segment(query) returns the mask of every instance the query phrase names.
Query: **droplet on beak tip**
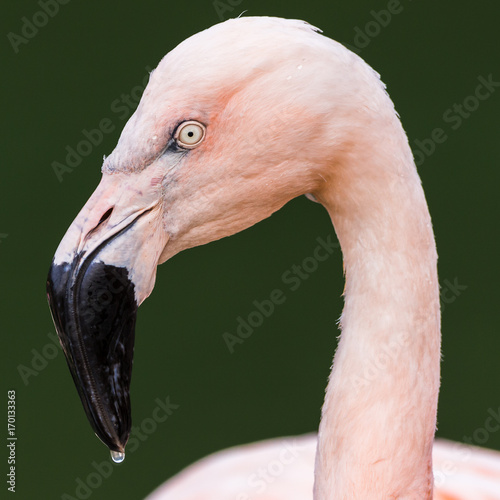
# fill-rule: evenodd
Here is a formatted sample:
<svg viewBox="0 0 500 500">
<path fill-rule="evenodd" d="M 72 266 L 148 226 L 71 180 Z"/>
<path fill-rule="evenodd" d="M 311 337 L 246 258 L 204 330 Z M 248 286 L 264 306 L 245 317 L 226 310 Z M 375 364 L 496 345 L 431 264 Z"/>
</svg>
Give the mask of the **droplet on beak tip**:
<svg viewBox="0 0 500 500">
<path fill-rule="evenodd" d="M 112 460 L 116 463 L 120 463 L 124 461 L 125 457 L 125 453 L 123 452 L 119 452 L 111 450 L 110 449 L 110 453 Z"/>
</svg>

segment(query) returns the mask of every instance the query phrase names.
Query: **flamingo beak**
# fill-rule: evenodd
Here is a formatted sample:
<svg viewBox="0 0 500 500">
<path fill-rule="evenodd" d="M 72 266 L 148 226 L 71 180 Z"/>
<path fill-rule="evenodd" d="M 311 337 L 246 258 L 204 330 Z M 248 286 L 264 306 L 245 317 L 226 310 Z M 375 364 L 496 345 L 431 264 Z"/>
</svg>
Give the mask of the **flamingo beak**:
<svg viewBox="0 0 500 500">
<path fill-rule="evenodd" d="M 131 429 L 130 387 L 134 346 L 134 336 L 137 308 L 153 289 L 159 256 L 167 240 L 159 226 L 160 220 L 157 200 L 142 199 L 133 193 L 142 193 L 140 189 L 129 190 L 118 177 L 104 178 L 101 183 L 68 230 L 57 250 L 50 268 L 47 283 L 48 300 L 53 319 L 70 371 L 91 426 L 103 443 L 118 457 L 123 454 Z"/>
</svg>

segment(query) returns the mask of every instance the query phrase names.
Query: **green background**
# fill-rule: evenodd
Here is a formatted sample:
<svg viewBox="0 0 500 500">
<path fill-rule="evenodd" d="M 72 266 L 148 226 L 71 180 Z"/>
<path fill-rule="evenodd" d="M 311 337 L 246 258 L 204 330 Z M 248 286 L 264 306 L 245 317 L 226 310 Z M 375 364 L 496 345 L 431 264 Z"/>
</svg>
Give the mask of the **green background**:
<svg viewBox="0 0 500 500">
<path fill-rule="evenodd" d="M 76 498 L 77 479 L 86 480 L 94 461 L 107 460 L 108 451 L 91 432 L 61 351 L 49 346 L 54 330 L 45 298 L 45 277 L 58 242 L 99 181 L 102 156 L 111 152 L 126 120 L 111 107 L 124 94 L 129 94 L 163 55 L 183 39 L 221 20 L 212 0 L 187 2 L 71 0 L 15 54 L 6 34 L 21 34 L 23 15 L 30 19 L 41 9 L 36 2 L 8 2 L 1 15 L 2 101 L 2 162 L 0 242 L 2 325 L 2 407 L 6 413 L 7 389 L 17 390 L 17 498 L 60 498 L 65 493 Z M 180 254 L 159 268 L 155 291 L 139 311 L 132 390 L 133 418 L 136 426 L 152 415 L 158 397 L 181 406 L 90 494 L 92 499 L 125 498 L 138 499 L 185 466 L 215 450 L 260 439 L 308 432 L 317 429 L 325 384 L 336 343 L 336 321 L 342 309 L 342 259 L 338 250 L 292 293 L 281 281 L 282 273 L 312 254 L 318 237 L 326 238 L 334 232 L 323 208 L 301 197 L 267 220 L 235 236 Z M 444 128 L 447 138 L 419 167 L 433 219 L 438 245 L 441 283 L 447 290 L 443 318 L 443 357 L 438 436 L 458 440 L 474 435 L 483 441 L 488 410 L 500 407 L 500 338 L 498 330 L 498 221 L 500 88 L 494 92 L 454 130 L 442 114 L 474 93 L 479 75 L 500 82 L 498 11 L 493 2 L 434 2 L 430 0 L 401 0 L 402 9 L 359 53 L 382 75 L 413 145 L 429 136 L 436 127 Z M 325 35 L 354 47 L 356 28 L 363 31 L 375 12 L 387 8 L 387 1 L 278 1 L 222 0 L 223 19 L 240 15 L 269 15 L 303 19 L 323 29 Z M 247 317 L 255 308 L 251 302 L 267 298 L 275 287 L 286 291 L 286 301 L 231 355 L 221 337 L 224 332 L 235 333 L 237 316 Z M 50 164 L 64 161 L 66 146 L 75 147 L 83 138 L 82 129 L 94 129 L 103 118 L 109 118 L 115 127 L 74 170 L 58 180 Z M 500 450 L 500 431 L 488 433 L 484 446 Z M 54 357 L 32 367 L 34 351 Z M 24 383 L 19 373 L 20 365 L 36 370 Z M 455 296 L 445 281 L 467 287 Z M 6 458 L 0 458 L 3 474 L 7 472 Z"/>
</svg>

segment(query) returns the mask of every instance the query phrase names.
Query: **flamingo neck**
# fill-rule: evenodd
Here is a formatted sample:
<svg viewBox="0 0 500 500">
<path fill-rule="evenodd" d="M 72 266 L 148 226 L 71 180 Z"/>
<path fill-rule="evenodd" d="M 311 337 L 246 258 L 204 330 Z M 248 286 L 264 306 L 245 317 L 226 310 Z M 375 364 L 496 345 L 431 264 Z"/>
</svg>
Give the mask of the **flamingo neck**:
<svg viewBox="0 0 500 500">
<path fill-rule="evenodd" d="M 440 330 L 439 289 L 436 266 L 437 258 L 431 222 L 424 195 L 402 127 L 394 115 L 391 126 L 391 139 L 378 148 L 362 147 L 358 156 L 350 159 L 349 172 L 338 169 L 339 173 L 318 197 L 330 213 L 343 251 L 346 278 L 345 305 L 341 318 L 341 334 L 323 406 L 316 461 L 315 500 L 369 499 L 431 499 L 433 486 L 432 469 L 432 450 L 435 427 L 440 374 Z"/>
</svg>

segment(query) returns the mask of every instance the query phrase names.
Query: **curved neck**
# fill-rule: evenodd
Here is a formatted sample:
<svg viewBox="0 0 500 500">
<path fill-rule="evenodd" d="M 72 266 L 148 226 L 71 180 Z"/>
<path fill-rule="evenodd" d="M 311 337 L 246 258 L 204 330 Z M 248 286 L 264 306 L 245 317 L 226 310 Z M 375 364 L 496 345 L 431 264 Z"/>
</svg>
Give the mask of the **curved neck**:
<svg viewBox="0 0 500 500">
<path fill-rule="evenodd" d="M 341 335 L 323 405 L 316 462 L 315 500 L 336 499 L 432 499 L 432 446 L 435 429 L 440 373 L 440 330 L 439 289 L 436 266 L 437 258 L 429 212 L 404 132 L 395 115 L 389 129 L 391 140 L 381 144 L 367 137 L 366 142 L 345 166 L 345 176 L 341 168 L 317 197 L 329 211 L 343 251 L 346 278 L 345 305 L 341 318 Z"/>
</svg>

